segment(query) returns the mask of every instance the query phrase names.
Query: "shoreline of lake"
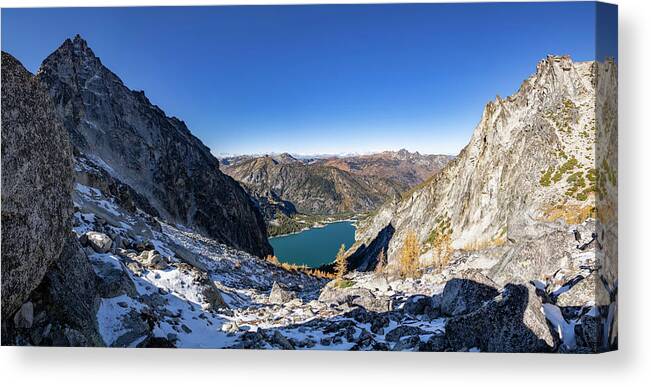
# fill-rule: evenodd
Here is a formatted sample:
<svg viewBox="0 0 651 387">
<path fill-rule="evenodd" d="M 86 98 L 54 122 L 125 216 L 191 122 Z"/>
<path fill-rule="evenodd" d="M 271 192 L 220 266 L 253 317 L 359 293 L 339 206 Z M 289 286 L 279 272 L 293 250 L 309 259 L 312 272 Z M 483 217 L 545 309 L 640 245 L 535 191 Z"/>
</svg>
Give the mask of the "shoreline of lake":
<svg viewBox="0 0 651 387">
<path fill-rule="evenodd" d="M 337 220 L 325 223 L 318 226 L 309 228 L 300 232 L 269 238 L 269 241 L 274 249 L 274 254 L 280 262 L 307 266 L 313 268 L 317 268 L 329 264 L 333 262 L 340 247 L 343 243 L 348 249 L 355 242 L 356 222 L 353 218 L 346 220 Z"/>
<path fill-rule="evenodd" d="M 330 221 L 320 222 L 311 226 L 300 229 L 300 230 L 284 234 L 281 234 L 268 237 L 268 240 L 288 236 L 299 234 L 303 232 L 308 231 L 314 229 L 323 228 L 329 225 L 334 223 L 345 222 L 349 222 L 356 230 L 356 225 L 359 219 L 353 218 L 349 218 L 347 219 L 341 219 Z"/>
</svg>

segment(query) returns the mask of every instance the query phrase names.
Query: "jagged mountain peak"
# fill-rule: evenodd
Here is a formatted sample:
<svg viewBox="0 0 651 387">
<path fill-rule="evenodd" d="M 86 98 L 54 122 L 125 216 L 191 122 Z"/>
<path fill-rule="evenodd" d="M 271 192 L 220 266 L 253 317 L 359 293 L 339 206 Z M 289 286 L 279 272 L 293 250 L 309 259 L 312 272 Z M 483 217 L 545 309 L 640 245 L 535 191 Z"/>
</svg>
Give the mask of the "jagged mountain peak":
<svg viewBox="0 0 651 387">
<path fill-rule="evenodd" d="M 180 119 L 167 116 L 163 110 L 149 102 L 144 92 L 131 90 L 103 64 L 80 35 L 67 40 L 44 61 L 36 77 L 44 84 L 55 103 L 55 107 L 71 137 L 76 152 L 91 160 L 120 182 L 130 187 L 147 200 L 149 205 L 165 220 L 192 227 L 222 242 L 260 256 L 268 255 L 272 250 L 267 240 L 262 216 L 254 207 L 245 191 L 234 181 L 219 171 L 219 162 L 199 139 L 195 137 Z"/>
<path fill-rule="evenodd" d="M 82 38 L 80 34 L 76 34 L 72 40 L 71 41 L 72 44 L 74 48 L 79 50 L 80 53 L 84 51 L 90 50 L 90 54 L 93 51 L 89 49 L 87 41 L 83 38 Z M 70 39 L 65 40 L 70 42 Z"/>
<path fill-rule="evenodd" d="M 89 43 L 78 34 L 72 39 L 68 38 L 54 51 L 44 60 L 43 64 L 50 64 L 54 62 L 59 62 L 64 60 L 68 60 L 77 63 L 83 63 L 87 65 L 101 65 L 101 61 L 95 54 L 88 44 Z"/>
</svg>

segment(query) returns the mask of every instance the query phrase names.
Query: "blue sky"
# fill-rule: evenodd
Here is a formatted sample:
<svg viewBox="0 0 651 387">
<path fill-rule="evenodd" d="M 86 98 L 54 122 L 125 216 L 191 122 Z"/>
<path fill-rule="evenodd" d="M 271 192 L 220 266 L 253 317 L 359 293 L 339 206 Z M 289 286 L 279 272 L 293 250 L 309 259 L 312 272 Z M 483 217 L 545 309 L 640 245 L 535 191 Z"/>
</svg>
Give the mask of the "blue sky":
<svg viewBox="0 0 651 387">
<path fill-rule="evenodd" d="M 500 3 L 496 4 L 438 4 L 294 6 L 11 9 L 2 9 L 2 49 L 14 55 L 34 73 L 44 58 L 67 38 L 80 33 L 106 66 L 119 76 L 129 88 L 144 90 L 149 99 L 168 113 L 184 120 L 190 128 L 215 154 L 283 152 L 306 154 L 374 151 L 403 148 L 426 153 L 456 153 L 465 145 L 481 115 L 483 106 L 497 95 L 506 96 L 516 91 L 522 81 L 534 72 L 536 63 L 549 53 L 570 55 L 576 60 L 592 60 L 595 56 L 595 5 L 591 3 Z"/>
</svg>

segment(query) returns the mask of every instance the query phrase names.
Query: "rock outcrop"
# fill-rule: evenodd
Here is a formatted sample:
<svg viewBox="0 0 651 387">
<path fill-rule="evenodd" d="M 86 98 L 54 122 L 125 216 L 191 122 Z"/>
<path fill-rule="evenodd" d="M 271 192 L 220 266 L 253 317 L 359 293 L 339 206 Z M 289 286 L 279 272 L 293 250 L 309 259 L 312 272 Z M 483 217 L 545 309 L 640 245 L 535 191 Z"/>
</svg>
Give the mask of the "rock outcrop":
<svg viewBox="0 0 651 387">
<path fill-rule="evenodd" d="M 210 154 L 210 150 L 191 134 L 184 122 L 174 117 L 168 117 L 160 108 L 150 103 L 143 91 L 132 91 L 113 73 L 106 68 L 81 37 L 77 36 L 72 40 L 68 39 L 44 61 L 37 75 L 38 80 L 46 87 L 55 104 L 57 114 L 70 134 L 75 152 L 91 160 L 117 180 L 142 196 L 156 211 L 164 219 L 198 229 L 219 241 L 260 256 L 271 254 L 272 250 L 268 243 L 263 218 L 244 190 L 234 180 L 220 172 L 218 160 Z"/>
<path fill-rule="evenodd" d="M 269 303 L 278 304 L 284 304 L 290 301 L 296 297 L 295 293 L 282 287 L 275 281 L 273 285 L 268 299 Z"/>
<path fill-rule="evenodd" d="M 615 63 L 575 62 L 565 56 L 549 56 L 538 64 L 535 74 L 526 80 L 515 94 L 504 99 L 499 97 L 487 104 L 469 143 L 460 154 L 429 181 L 406 198 L 384 205 L 373 218 L 358 224 L 354 251 L 363 245 L 367 246 L 390 224 L 396 230 L 387 247 L 388 263 L 394 262 L 407 234 L 415 233 L 422 249 L 421 262 L 425 265 L 434 263 L 438 252 L 448 249 L 478 250 L 535 239 L 550 231 L 545 223 L 577 224 L 595 215 L 595 194 L 615 183 L 596 177 L 609 174 L 606 167 L 595 162 L 595 147 L 598 135 L 594 121 L 611 112 L 595 111 L 595 79 L 601 71 L 616 72 Z M 616 92 L 616 78 L 608 78 L 609 82 L 600 86 L 600 93 L 611 95 Z"/>
<path fill-rule="evenodd" d="M 497 286 L 494 282 L 479 272 L 473 271 L 467 271 L 459 278 L 454 278 L 446 282 L 444 289 L 441 295 L 441 301 L 440 308 L 442 313 L 448 316 L 456 316 L 469 313 L 481 307 L 486 302 L 492 299 L 498 295 Z"/>
<path fill-rule="evenodd" d="M 2 344 L 74 346 L 91 346 L 104 345 L 99 336 L 95 315 L 99 301 L 94 272 L 87 257 L 71 231 L 73 208 L 71 193 L 73 180 L 72 153 L 68 135 L 54 112 L 54 107 L 45 89 L 16 59 L 2 52 L 2 250 Z"/>
<path fill-rule="evenodd" d="M 531 286 L 508 284 L 503 290 L 500 297 L 490 301 L 480 308 L 470 313 L 450 319 L 445 325 L 445 335 L 451 348 L 458 351 L 464 349 L 477 348 L 483 352 L 548 352 L 555 348 L 557 340 L 552 334 L 547 324 L 545 316 L 542 311 L 542 305 Z"/>
<path fill-rule="evenodd" d="M 60 122 L 55 119 L 54 107 L 47 93 L 26 69 L 12 56 L 3 52 L 2 57 L 2 315 L 3 321 L 15 313 L 27 299 L 29 295 L 40 283 L 52 263 L 59 257 L 71 226 L 72 204 L 70 194 L 72 187 L 72 153 L 67 134 Z"/>
<path fill-rule="evenodd" d="M 40 318 L 28 333 L 32 341 L 31 344 L 42 345 L 69 346 L 105 346 L 99 334 L 96 315 L 100 300 L 95 272 L 87 256 L 74 235 L 69 235 L 59 259 L 54 262 L 48 271 L 43 281 L 30 297 L 36 305 L 35 312 Z M 33 341 L 36 336 L 40 339 L 38 343 Z"/>
</svg>

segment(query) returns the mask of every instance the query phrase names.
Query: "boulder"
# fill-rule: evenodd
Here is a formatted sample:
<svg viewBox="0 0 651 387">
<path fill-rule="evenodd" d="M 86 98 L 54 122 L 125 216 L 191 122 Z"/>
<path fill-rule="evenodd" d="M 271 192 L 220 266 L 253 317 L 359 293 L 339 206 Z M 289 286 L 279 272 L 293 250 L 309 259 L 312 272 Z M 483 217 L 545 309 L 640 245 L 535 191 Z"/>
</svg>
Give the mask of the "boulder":
<svg viewBox="0 0 651 387">
<path fill-rule="evenodd" d="M 85 234 L 87 238 L 87 242 L 94 251 L 98 253 L 107 253 L 111 250 L 112 242 L 109 236 L 103 233 L 92 231 L 90 231 Z"/>
<path fill-rule="evenodd" d="M 372 313 L 368 312 L 365 308 L 359 307 L 355 307 L 357 308 L 352 309 L 344 314 L 344 317 L 351 318 L 356 321 L 363 324 L 369 323 L 373 317 Z"/>
<path fill-rule="evenodd" d="M 148 250 L 143 250 L 136 258 L 136 260 L 146 267 L 150 269 L 161 270 L 166 270 L 169 266 L 169 262 L 167 258 L 163 256 L 157 251 L 153 249 Z"/>
<path fill-rule="evenodd" d="M 150 336 L 137 345 L 138 348 L 176 348 L 174 341 L 167 338 L 159 337 L 152 337 Z"/>
<path fill-rule="evenodd" d="M 346 303 L 351 306 L 360 306 L 370 311 L 379 312 L 387 312 L 391 310 L 391 303 L 389 298 L 380 296 L 376 296 L 373 292 L 365 288 L 347 288 L 325 287 L 319 297 L 319 301 L 329 305 L 338 305 Z"/>
<path fill-rule="evenodd" d="M 555 304 L 560 307 L 579 307 L 595 303 L 596 293 L 596 276 L 592 274 L 584 278 L 580 276 L 575 277 L 562 287 L 568 287 L 570 288 L 557 294 Z"/>
<path fill-rule="evenodd" d="M 550 352 L 556 345 L 558 339 L 551 331 L 541 310 L 542 306 L 532 285 L 522 285 L 506 284 L 500 296 L 489 301 L 483 306 L 471 313 L 449 319 L 445 327 L 445 336 L 451 348 L 456 351 L 477 347 L 483 352 Z"/>
<path fill-rule="evenodd" d="M 27 329 L 31 328 L 33 323 L 34 317 L 34 307 L 32 302 L 25 302 L 14 316 L 14 326 L 17 328 L 22 328 Z"/>
<path fill-rule="evenodd" d="M 535 231 L 517 227 L 509 227 L 509 236 L 515 238 L 520 242 L 513 244 L 513 248 L 508 249 L 495 265 L 490 270 L 489 274 L 492 279 L 500 284 L 513 283 L 524 283 L 534 279 L 542 279 L 569 265 L 571 261 L 569 252 L 576 249 L 577 242 L 572 234 L 551 224 L 537 223 Z M 532 239 L 533 234 L 538 236 Z M 589 234 L 586 230 L 583 234 Z M 522 235 L 512 235 L 518 233 Z"/>
<path fill-rule="evenodd" d="M 287 338 L 278 331 L 274 331 L 274 333 L 270 339 L 271 343 L 276 345 L 280 347 L 281 349 L 286 350 L 294 350 L 295 348 Z"/>
<path fill-rule="evenodd" d="M 441 295 L 441 302 L 440 309 L 443 314 L 449 316 L 457 316 L 469 313 L 479 308 L 486 302 L 492 299 L 498 295 L 497 286 L 494 282 L 487 277 L 476 270 L 467 270 L 459 274 L 459 278 L 454 278 L 447 282 Z"/>
<path fill-rule="evenodd" d="M 114 341 L 106 344 L 112 347 L 128 347 L 138 340 L 142 337 L 151 335 L 152 325 L 147 321 L 152 317 L 141 313 L 134 309 L 133 309 L 120 318 L 121 330 L 122 334 Z"/>
<path fill-rule="evenodd" d="M 603 336 L 603 322 L 601 316 L 583 315 L 578 324 L 574 326 L 577 345 L 581 347 L 587 348 L 594 353 L 599 352 L 602 346 Z"/>
<path fill-rule="evenodd" d="M 382 314 L 375 314 L 374 317 L 371 322 L 371 332 L 375 333 L 376 334 L 384 334 L 384 327 L 388 326 L 390 321 L 388 317 L 387 317 Z"/>
<path fill-rule="evenodd" d="M 137 295 L 135 285 L 129 275 L 128 270 L 123 267 L 121 263 L 115 264 L 99 260 L 92 260 L 92 265 L 94 270 L 97 275 L 97 291 L 102 298 L 112 298 L 124 294 L 128 295 L 133 298 Z"/>
<path fill-rule="evenodd" d="M 168 262 L 167 258 L 157 253 L 150 253 L 148 265 L 152 268 L 158 270 L 164 270 L 168 268 Z"/>
<path fill-rule="evenodd" d="M 47 301 L 45 308 L 51 324 L 68 328 L 66 336 L 71 346 L 75 343 L 84 343 L 83 346 L 99 346 L 104 345 L 100 337 L 96 319 L 97 310 L 99 306 L 99 294 L 96 274 L 82 247 L 72 233 L 70 233 L 59 260 L 54 263 L 48 272 L 41 286 L 37 289 Z M 73 336 L 81 336 L 84 338 L 72 340 Z M 135 295 L 135 286 L 132 291 Z M 73 331 L 77 333 L 69 333 Z"/>
<path fill-rule="evenodd" d="M 282 304 L 286 303 L 290 301 L 296 297 L 295 293 L 289 290 L 287 290 L 282 287 L 276 282 L 274 282 L 268 300 L 269 303 L 276 304 Z"/>
<path fill-rule="evenodd" d="M 215 310 L 228 308 L 228 305 L 225 301 L 222 295 L 221 291 L 215 284 L 212 280 L 208 279 L 206 282 L 203 292 L 203 295 L 206 301 L 210 306 L 211 308 Z"/>
<path fill-rule="evenodd" d="M 386 277 L 375 275 L 364 285 L 369 289 L 384 292 L 391 290 L 391 287 Z"/>
<path fill-rule="evenodd" d="M 441 352 L 446 350 L 448 346 L 447 338 L 445 338 L 445 334 L 441 333 L 442 334 L 435 334 L 430 337 L 426 342 L 421 344 L 419 351 L 432 352 Z"/>
<path fill-rule="evenodd" d="M 259 331 L 252 332 L 250 331 L 248 332 L 244 332 L 240 337 L 240 341 L 229 348 L 240 349 L 263 349 L 268 347 L 265 336 Z"/>
<path fill-rule="evenodd" d="M 428 334 L 429 332 L 417 327 L 413 326 L 399 326 L 386 334 L 385 337 L 386 341 L 395 342 L 399 341 L 402 337 L 409 336 L 415 336 Z"/>
<path fill-rule="evenodd" d="M 70 194 L 73 180 L 72 153 L 67 133 L 56 116 L 53 104 L 47 93 L 24 67 L 9 54 L 2 52 L 1 123 L 2 152 L 1 163 L 1 200 L 2 204 L 1 219 L 2 229 L 1 248 L 2 252 L 1 269 L 2 321 L 10 319 L 27 300 L 30 294 L 40 283 L 50 266 L 60 256 L 68 231 L 72 226 L 73 205 Z"/>
<path fill-rule="evenodd" d="M 71 231 L 59 259 L 52 264 L 41 283 L 30 295 L 30 301 L 24 304 L 14 318 L 12 327 L 3 325 L 3 342 L 18 345 L 71 346 L 103 346 L 104 344 L 100 336 L 96 318 L 99 298 L 95 272 L 76 237 Z"/>
<path fill-rule="evenodd" d="M 418 351 L 422 343 L 419 336 L 411 336 L 397 342 L 391 349 L 391 351 Z"/>
<path fill-rule="evenodd" d="M 416 316 L 425 315 L 431 318 L 437 318 L 440 314 L 440 303 L 438 297 L 431 297 L 424 295 L 413 295 L 408 298 L 405 302 L 403 308 L 404 312 L 412 316 Z"/>
</svg>

